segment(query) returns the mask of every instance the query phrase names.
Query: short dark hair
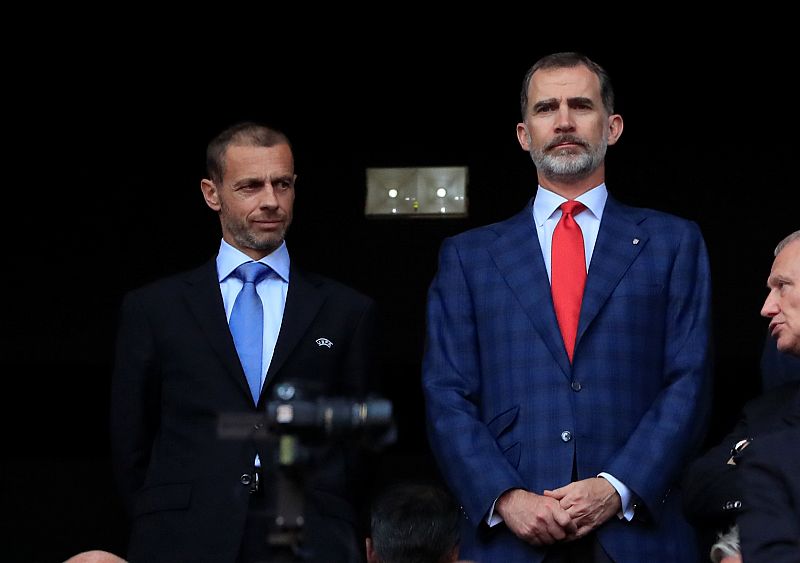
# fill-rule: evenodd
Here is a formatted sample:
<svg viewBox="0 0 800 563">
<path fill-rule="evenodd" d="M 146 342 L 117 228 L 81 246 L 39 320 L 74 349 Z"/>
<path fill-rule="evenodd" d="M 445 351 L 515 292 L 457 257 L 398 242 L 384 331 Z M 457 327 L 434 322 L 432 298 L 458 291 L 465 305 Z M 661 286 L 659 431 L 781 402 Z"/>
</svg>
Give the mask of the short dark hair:
<svg viewBox="0 0 800 563">
<path fill-rule="evenodd" d="M 265 125 L 252 122 L 241 122 L 225 129 L 209 142 L 206 152 L 206 165 L 208 176 L 215 184 L 221 184 L 225 169 L 225 161 L 224 157 L 228 147 L 232 145 L 262 147 L 270 147 L 282 144 L 286 144 L 292 149 L 289 139 L 283 132 Z"/>
<path fill-rule="evenodd" d="M 606 70 L 583 54 L 575 52 L 562 52 L 548 55 L 538 60 L 527 72 L 523 80 L 520 98 L 522 119 L 525 121 L 528 103 L 528 91 L 532 75 L 539 69 L 552 69 L 571 68 L 582 65 L 586 67 L 599 77 L 602 102 L 606 111 L 609 115 L 614 114 L 614 93 L 610 78 Z"/>
<path fill-rule="evenodd" d="M 452 496 L 444 490 L 435 485 L 410 483 L 400 483 L 391 487 L 378 496 L 372 505 L 371 516 L 371 535 L 373 547 L 378 556 L 383 563 L 442 563 L 460 544 L 460 510 Z"/>
</svg>

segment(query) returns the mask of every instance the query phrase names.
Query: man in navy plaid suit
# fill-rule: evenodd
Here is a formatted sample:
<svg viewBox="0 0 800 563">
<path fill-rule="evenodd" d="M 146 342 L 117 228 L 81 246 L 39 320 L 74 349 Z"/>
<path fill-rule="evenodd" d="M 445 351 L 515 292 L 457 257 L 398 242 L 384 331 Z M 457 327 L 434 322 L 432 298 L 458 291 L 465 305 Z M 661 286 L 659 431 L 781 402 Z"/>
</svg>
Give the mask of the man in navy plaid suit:
<svg viewBox="0 0 800 563">
<path fill-rule="evenodd" d="M 515 217 L 447 239 L 442 245 L 438 271 L 429 291 L 427 341 L 423 373 L 430 441 L 446 481 L 458 498 L 467 517 L 462 532 L 461 556 L 481 562 L 694 561 L 699 559 L 692 529 L 682 516 L 676 485 L 680 472 L 703 438 L 710 400 L 710 283 L 707 253 L 699 228 L 692 222 L 656 211 L 625 206 L 609 196 L 603 179 L 606 146 L 615 144 L 623 131 L 622 118 L 613 111 L 613 93 L 607 73 L 593 61 L 578 53 L 559 53 L 542 58 L 527 72 L 521 92 L 522 122 L 517 127 L 518 140 L 536 164 L 539 185 L 535 198 Z M 573 220 L 581 227 L 587 271 L 573 345 L 565 345 L 551 295 L 551 252 L 562 203 L 572 200 L 583 203 Z"/>
</svg>

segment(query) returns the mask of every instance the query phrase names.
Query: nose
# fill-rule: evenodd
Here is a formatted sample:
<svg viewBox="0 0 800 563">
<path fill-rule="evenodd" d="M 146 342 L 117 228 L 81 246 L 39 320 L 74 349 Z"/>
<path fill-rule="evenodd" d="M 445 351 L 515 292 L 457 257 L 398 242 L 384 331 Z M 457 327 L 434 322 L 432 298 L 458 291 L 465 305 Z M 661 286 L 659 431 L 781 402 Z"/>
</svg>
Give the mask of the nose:
<svg viewBox="0 0 800 563">
<path fill-rule="evenodd" d="M 760 314 L 764 317 L 771 318 L 775 316 L 779 313 L 780 309 L 778 305 L 777 300 L 774 296 L 774 289 L 768 295 L 762 307 Z"/>
<path fill-rule="evenodd" d="M 271 184 L 267 184 L 262 191 L 262 195 L 260 199 L 260 207 L 268 209 L 278 209 L 278 201 L 275 190 Z"/>
<path fill-rule="evenodd" d="M 570 109 L 566 104 L 561 104 L 556 115 L 556 124 L 555 126 L 556 132 L 562 133 L 567 132 L 571 132 L 575 130 L 575 126 Z"/>
</svg>

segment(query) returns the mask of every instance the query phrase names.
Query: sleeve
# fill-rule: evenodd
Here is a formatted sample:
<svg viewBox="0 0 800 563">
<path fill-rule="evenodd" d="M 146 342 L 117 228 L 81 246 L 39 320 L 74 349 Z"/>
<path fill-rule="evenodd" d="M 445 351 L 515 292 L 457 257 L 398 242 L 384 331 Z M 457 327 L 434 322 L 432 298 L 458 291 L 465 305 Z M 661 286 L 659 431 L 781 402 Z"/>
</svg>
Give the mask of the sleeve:
<svg viewBox="0 0 800 563">
<path fill-rule="evenodd" d="M 124 504 L 130 513 L 132 509 L 134 495 L 144 482 L 152 445 L 158 425 L 158 413 L 159 395 L 158 367 L 152 333 L 143 308 L 133 295 L 129 294 L 123 301 L 118 329 L 111 389 L 110 428 L 112 458 L 115 476 Z"/>
<path fill-rule="evenodd" d="M 636 511 L 644 510 L 643 516 L 658 519 L 663 503 L 688 461 L 700 446 L 704 437 L 710 408 L 711 384 L 711 294 L 710 271 L 706 248 L 698 227 L 693 223 L 686 222 L 685 227 L 670 235 L 677 238 L 677 245 L 673 245 L 672 267 L 668 277 L 665 325 L 663 333 L 662 390 L 643 414 L 638 425 L 622 449 L 605 470 L 626 484 L 642 502 Z"/>
<path fill-rule="evenodd" d="M 457 248 L 452 240 L 446 240 L 441 248 L 438 271 L 429 290 L 427 313 L 427 335 L 422 378 L 426 407 L 430 446 L 445 479 L 475 527 L 485 521 L 496 499 L 504 492 L 513 488 L 524 488 L 524 481 L 503 454 L 486 425 L 480 418 L 478 400 L 481 381 L 487 375 L 481 373 L 480 354 L 472 297 Z"/>
</svg>

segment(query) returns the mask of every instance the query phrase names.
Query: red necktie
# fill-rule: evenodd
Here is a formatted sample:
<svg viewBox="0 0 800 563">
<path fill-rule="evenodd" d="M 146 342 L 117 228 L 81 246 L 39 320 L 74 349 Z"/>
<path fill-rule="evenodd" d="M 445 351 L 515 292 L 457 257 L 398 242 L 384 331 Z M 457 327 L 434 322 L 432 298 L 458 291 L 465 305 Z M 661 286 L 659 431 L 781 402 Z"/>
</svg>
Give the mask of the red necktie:
<svg viewBox="0 0 800 563">
<path fill-rule="evenodd" d="M 573 200 L 561 204 L 562 216 L 553 233 L 551 256 L 551 288 L 555 312 L 569 359 L 572 363 L 583 293 L 586 279 L 586 269 L 584 245 L 582 231 L 573 217 L 587 208 L 581 203 Z"/>
</svg>

